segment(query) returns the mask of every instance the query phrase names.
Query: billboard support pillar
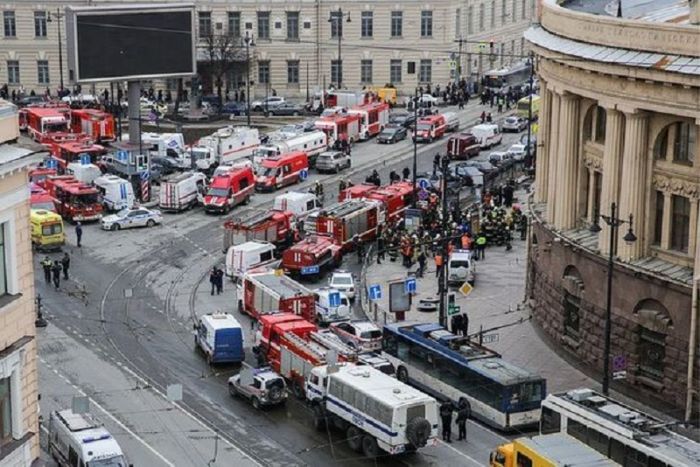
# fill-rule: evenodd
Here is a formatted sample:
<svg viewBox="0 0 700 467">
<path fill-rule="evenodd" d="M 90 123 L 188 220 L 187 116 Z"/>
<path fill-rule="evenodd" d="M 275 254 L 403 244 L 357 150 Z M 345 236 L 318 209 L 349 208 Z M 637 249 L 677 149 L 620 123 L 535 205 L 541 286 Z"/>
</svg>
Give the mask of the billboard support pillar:
<svg viewBox="0 0 700 467">
<path fill-rule="evenodd" d="M 128 106 L 129 134 L 129 140 L 131 144 L 136 144 L 141 141 L 140 128 L 140 100 L 141 90 L 139 81 L 129 81 L 127 90 Z"/>
</svg>

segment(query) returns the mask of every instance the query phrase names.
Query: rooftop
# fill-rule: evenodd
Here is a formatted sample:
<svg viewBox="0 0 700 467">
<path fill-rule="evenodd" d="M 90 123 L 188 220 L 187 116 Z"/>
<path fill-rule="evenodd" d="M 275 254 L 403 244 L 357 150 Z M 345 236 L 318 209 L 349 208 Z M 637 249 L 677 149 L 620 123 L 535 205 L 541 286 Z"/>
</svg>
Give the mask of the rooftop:
<svg viewBox="0 0 700 467">
<path fill-rule="evenodd" d="M 622 8 L 622 18 L 656 22 L 669 22 L 681 24 L 687 24 L 689 13 L 688 0 L 622 0 L 621 4 Z M 617 16 L 618 4 L 617 0 L 566 0 L 560 4 L 562 7 L 576 11 L 599 15 Z"/>
<path fill-rule="evenodd" d="M 15 145 L 4 144 L 0 146 L 0 178 L 9 175 L 30 165 L 39 163 L 43 158 L 44 151 L 35 151 Z"/>
</svg>

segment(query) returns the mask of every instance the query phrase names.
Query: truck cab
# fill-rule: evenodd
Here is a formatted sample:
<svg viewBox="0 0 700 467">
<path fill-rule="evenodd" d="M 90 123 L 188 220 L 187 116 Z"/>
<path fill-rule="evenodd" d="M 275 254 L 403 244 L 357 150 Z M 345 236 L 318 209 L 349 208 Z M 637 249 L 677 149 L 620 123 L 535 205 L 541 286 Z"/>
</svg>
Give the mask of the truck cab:
<svg viewBox="0 0 700 467">
<path fill-rule="evenodd" d="M 245 356 L 244 351 L 244 336 L 239 322 L 231 314 L 223 313 L 210 313 L 202 316 L 194 326 L 195 334 L 195 346 L 203 352 L 209 365 L 220 363 L 236 363 L 244 361 Z"/>
<path fill-rule="evenodd" d="M 255 183 L 254 174 L 250 167 L 233 168 L 222 175 L 217 176 L 212 179 L 207 192 L 204 198 L 204 203 L 205 211 L 209 213 L 227 213 L 234 207 L 239 204 L 244 204 L 248 203 L 253 192 Z"/>
<path fill-rule="evenodd" d="M 276 268 L 279 264 L 280 260 L 275 257 L 275 251 L 276 247 L 271 243 L 262 241 L 251 241 L 241 244 L 232 246 L 227 250 L 225 267 L 226 271 L 226 275 L 234 280 L 242 276 L 249 270 L 264 267 Z"/>
<path fill-rule="evenodd" d="M 442 137 L 445 133 L 447 128 L 447 124 L 444 116 L 439 114 L 437 115 L 433 115 L 421 118 L 417 121 L 416 134 L 413 135 L 414 140 L 418 142 L 425 142 L 430 143 L 435 139 Z"/>
<path fill-rule="evenodd" d="M 262 161 L 260 172 L 257 178 L 255 188 L 259 191 L 273 191 L 282 187 L 297 183 L 301 180 L 300 173 L 305 170 L 308 174 L 309 166 L 308 159 L 306 153 L 299 151 L 268 158 Z"/>
<path fill-rule="evenodd" d="M 317 198 L 315 194 L 306 192 L 298 192 L 292 191 L 276 196 L 273 205 L 273 209 L 281 211 L 290 211 L 298 220 L 307 217 L 310 213 L 318 211 L 322 207 L 321 203 Z"/>
</svg>

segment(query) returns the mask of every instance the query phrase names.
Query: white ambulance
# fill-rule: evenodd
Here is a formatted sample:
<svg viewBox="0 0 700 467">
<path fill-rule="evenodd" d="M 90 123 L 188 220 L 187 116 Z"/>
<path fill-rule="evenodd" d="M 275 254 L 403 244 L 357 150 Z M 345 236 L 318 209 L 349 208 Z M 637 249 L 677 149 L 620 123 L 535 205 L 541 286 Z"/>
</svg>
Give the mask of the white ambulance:
<svg viewBox="0 0 700 467">
<path fill-rule="evenodd" d="M 275 251 L 276 247 L 271 243 L 262 241 L 250 241 L 237 245 L 232 246 L 227 250 L 225 266 L 226 275 L 234 280 L 243 276 L 249 270 L 264 267 L 275 269 L 279 266 L 281 260 L 275 256 Z"/>
<path fill-rule="evenodd" d="M 94 184 L 100 193 L 102 198 L 102 204 L 107 210 L 114 211 L 118 211 L 125 208 L 130 208 L 134 206 L 135 199 L 132 185 L 128 181 L 117 176 L 108 174 L 99 177 L 94 180 Z"/>
<path fill-rule="evenodd" d="M 193 207 L 203 202 L 203 198 L 206 191 L 207 180 L 205 175 L 199 172 L 185 172 L 167 181 L 161 183 L 159 198 L 159 206 L 162 211 L 182 211 Z"/>
</svg>

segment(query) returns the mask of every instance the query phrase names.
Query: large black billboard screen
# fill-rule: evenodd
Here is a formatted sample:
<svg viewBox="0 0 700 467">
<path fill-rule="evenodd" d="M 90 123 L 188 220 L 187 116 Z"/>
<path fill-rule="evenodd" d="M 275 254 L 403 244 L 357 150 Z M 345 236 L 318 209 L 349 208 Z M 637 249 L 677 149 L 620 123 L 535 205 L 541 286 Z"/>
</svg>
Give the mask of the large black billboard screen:
<svg viewBox="0 0 700 467">
<path fill-rule="evenodd" d="M 151 11 L 126 10 L 122 12 L 90 11 L 77 11 L 73 19 L 73 45 L 73 59 L 71 64 L 74 72 L 74 79 L 79 82 L 94 81 L 112 81 L 139 78 L 191 75 L 195 73 L 192 10 L 188 9 L 171 11 Z"/>
</svg>

